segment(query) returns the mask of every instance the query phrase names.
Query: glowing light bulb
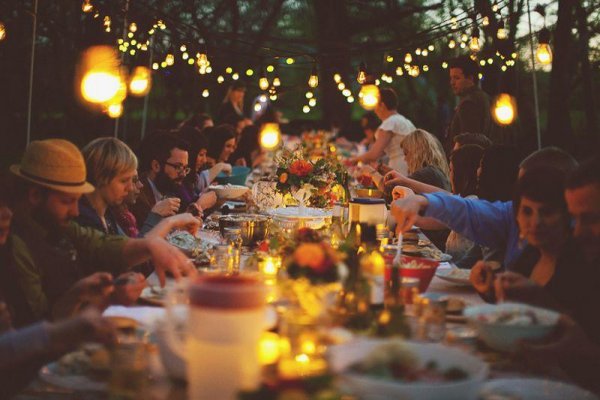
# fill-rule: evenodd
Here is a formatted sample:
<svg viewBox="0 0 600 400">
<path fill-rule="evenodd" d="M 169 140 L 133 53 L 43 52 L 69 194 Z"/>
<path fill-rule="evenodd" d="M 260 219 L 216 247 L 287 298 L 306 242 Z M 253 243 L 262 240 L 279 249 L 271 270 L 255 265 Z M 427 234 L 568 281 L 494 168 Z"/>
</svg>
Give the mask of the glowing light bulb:
<svg viewBox="0 0 600 400">
<path fill-rule="evenodd" d="M 391 55 L 387 55 L 386 58 L 386 62 L 392 62 L 394 61 L 394 57 Z"/>
<path fill-rule="evenodd" d="M 317 101 L 314 97 L 310 99 L 309 99 L 308 103 L 310 107 L 312 107 L 316 106 Z"/>
<path fill-rule="evenodd" d="M 232 75 L 232 79 L 234 80 L 238 80 L 239 78 L 239 74 L 237 73 L 233 73 Z"/>
<path fill-rule="evenodd" d="M 106 111 L 107 113 L 110 118 L 119 118 L 122 114 L 123 110 L 123 106 L 122 103 L 114 103 L 116 104 L 111 104 L 107 107 Z"/>
<path fill-rule="evenodd" d="M 489 18 L 488 16 L 484 16 L 482 20 L 482 25 L 484 26 L 488 26 L 490 22 Z"/>
<path fill-rule="evenodd" d="M 445 69 L 449 68 L 448 67 L 448 63 L 444 61 L 442 64 L 442 68 Z"/>
<path fill-rule="evenodd" d="M 269 82 L 266 76 L 261 76 L 258 83 L 261 90 L 267 90 L 269 87 Z"/>
<path fill-rule="evenodd" d="M 517 114 L 516 107 L 516 103 L 514 98 L 508 94 L 502 93 L 497 97 L 495 103 L 494 101 L 493 114 L 494 120 L 501 125 L 507 125 L 511 124 L 514 120 Z"/>
<path fill-rule="evenodd" d="M 334 78 L 335 83 L 339 83 L 341 80 L 342 79 L 340 74 L 337 73 L 333 75 L 333 80 Z"/>
<path fill-rule="evenodd" d="M 273 65 L 268 65 L 266 69 L 268 73 L 269 72 L 273 72 L 275 68 L 274 67 Z"/>
<path fill-rule="evenodd" d="M 225 70 L 225 71 L 227 74 L 231 74 L 233 71 L 232 67 L 227 67 Z"/>
<path fill-rule="evenodd" d="M 549 44 L 550 40 L 550 32 L 547 28 L 543 28 L 538 35 L 538 46 L 536 52 L 536 57 L 541 64 L 546 65 L 550 64 L 552 61 L 552 52 L 551 48 Z"/>
<path fill-rule="evenodd" d="M 481 47 L 480 46 L 480 41 L 479 37 L 472 36 L 470 42 L 469 47 L 473 52 L 477 52 L 480 51 Z"/>
<path fill-rule="evenodd" d="M 260 142 L 262 147 L 267 150 L 272 150 L 276 148 L 279 144 L 281 140 L 281 134 L 279 126 L 277 123 L 265 123 L 262 128 L 260 134 Z"/>
<path fill-rule="evenodd" d="M 252 76 L 254 73 L 255 72 L 251 69 L 247 69 L 246 71 L 246 75 L 248 76 Z"/>
<path fill-rule="evenodd" d="M 165 58 L 165 62 L 166 62 L 168 66 L 170 66 L 174 65 L 175 59 L 173 55 L 169 53 L 170 54 L 167 54 Z"/>
<path fill-rule="evenodd" d="M 346 88 L 346 90 L 345 88 L 342 92 L 343 96 L 347 97 L 351 95 L 351 91 L 350 90 Z"/>
<path fill-rule="evenodd" d="M 448 46 L 450 49 L 454 49 L 456 47 L 456 43 L 454 39 L 450 39 L 449 43 L 448 41 Z"/>
<path fill-rule="evenodd" d="M 379 92 L 379 88 L 375 85 L 371 84 L 367 84 L 362 86 L 359 95 L 359 99 L 361 106 L 367 110 L 372 110 L 376 107 L 379 102 L 380 96 Z"/>
<path fill-rule="evenodd" d="M 396 69 L 396 75 L 398 76 L 402 76 L 404 75 L 404 71 L 402 67 L 403 66 L 398 66 Z"/>
<path fill-rule="evenodd" d="M 281 86 L 281 81 L 279 77 L 277 76 L 275 76 L 272 83 L 274 87 L 278 87 Z"/>
<path fill-rule="evenodd" d="M 361 85 L 365 83 L 367 78 L 366 66 L 365 62 L 361 62 L 359 66 L 359 71 L 357 76 L 357 80 L 360 85 L 361 83 Z M 339 81 L 335 81 L 338 83 L 339 83 Z"/>
<path fill-rule="evenodd" d="M 421 55 L 421 50 L 422 49 L 418 48 L 415 50 L 415 54 L 417 55 Z"/>
<path fill-rule="evenodd" d="M 433 44 L 432 44 L 428 46 L 428 50 L 430 51 L 434 51 L 435 48 Z"/>
<path fill-rule="evenodd" d="M 311 109 L 308 105 L 304 105 L 302 109 L 303 113 L 309 113 Z"/>
<path fill-rule="evenodd" d="M 308 82 L 308 86 L 312 88 L 316 88 L 317 87 L 319 82 L 318 77 L 317 69 L 316 66 L 313 66 L 313 68 L 309 77 Z"/>
<path fill-rule="evenodd" d="M 261 104 L 260 103 L 256 103 L 253 108 L 254 108 L 255 113 L 256 112 L 260 112 L 262 108 Z"/>
<path fill-rule="evenodd" d="M 498 24 L 498 29 L 496 35 L 496 36 L 499 40 L 503 40 L 507 39 L 508 35 L 508 33 L 505 27 L 504 21 L 501 17 Z"/>
<path fill-rule="evenodd" d="M 338 90 L 342 91 L 343 90 L 346 88 L 345 84 L 342 82 L 341 82 L 337 85 L 338 89 Z"/>
<path fill-rule="evenodd" d="M 160 65 L 156 62 L 155 61 L 152 65 L 152 69 L 154 70 L 158 70 L 159 66 Z"/>
<path fill-rule="evenodd" d="M 0 22 L 0 41 L 5 39 L 6 37 L 6 28 L 4 24 Z"/>
<path fill-rule="evenodd" d="M 292 58 L 290 57 L 286 59 L 286 63 L 289 65 L 293 64 L 296 61 Z"/>
<path fill-rule="evenodd" d="M 209 97 L 210 93 L 208 89 L 204 89 L 202 92 L 202 97 L 207 98 Z"/>
<path fill-rule="evenodd" d="M 134 23 L 131 23 L 129 27 L 129 31 L 132 32 L 136 32 L 137 30 L 137 25 L 134 21 Z"/>
<path fill-rule="evenodd" d="M 355 99 L 354 98 L 353 96 L 348 96 L 347 98 L 347 102 L 349 103 L 353 103 Z"/>
<path fill-rule="evenodd" d="M 88 13 L 92 11 L 93 9 L 93 5 L 92 5 L 90 0 L 84 0 L 84 2 L 82 4 L 82 10 L 84 13 Z"/>
<path fill-rule="evenodd" d="M 221 75 L 220 74 L 217 78 L 217 82 L 220 84 L 222 84 L 224 81 L 224 77 Z"/>
<path fill-rule="evenodd" d="M 306 98 L 309 99 L 313 98 L 314 94 L 310 91 L 307 91 L 305 95 Z"/>
<path fill-rule="evenodd" d="M 147 95 L 150 90 L 151 86 L 151 71 L 147 67 L 141 66 L 137 66 L 134 70 L 130 80 L 129 87 L 130 93 L 135 96 L 143 96 Z"/>
<path fill-rule="evenodd" d="M 411 53 L 406 53 L 405 57 L 404 59 L 405 63 L 410 64 L 413 60 Z"/>
</svg>

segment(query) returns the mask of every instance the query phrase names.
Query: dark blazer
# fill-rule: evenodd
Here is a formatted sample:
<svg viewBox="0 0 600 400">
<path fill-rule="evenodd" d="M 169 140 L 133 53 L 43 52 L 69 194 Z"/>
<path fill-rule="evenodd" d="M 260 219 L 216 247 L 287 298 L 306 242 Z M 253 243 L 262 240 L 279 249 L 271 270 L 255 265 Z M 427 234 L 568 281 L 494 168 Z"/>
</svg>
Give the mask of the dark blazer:
<svg viewBox="0 0 600 400">
<path fill-rule="evenodd" d="M 448 155 L 455 144 L 453 144 L 453 138 L 458 135 L 464 133 L 478 133 L 483 134 L 489 137 L 492 123 L 491 119 L 490 102 L 489 96 L 478 86 L 474 86 L 461 96 L 449 126 L 445 140 L 444 147 Z"/>
</svg>

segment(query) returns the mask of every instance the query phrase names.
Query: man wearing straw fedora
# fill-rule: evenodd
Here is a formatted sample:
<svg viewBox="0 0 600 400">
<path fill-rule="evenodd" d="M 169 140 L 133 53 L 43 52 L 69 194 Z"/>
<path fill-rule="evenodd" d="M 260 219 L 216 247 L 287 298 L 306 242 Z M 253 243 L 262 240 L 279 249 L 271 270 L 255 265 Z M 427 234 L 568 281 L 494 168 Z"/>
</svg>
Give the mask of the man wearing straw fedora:
<svg viewBox="0 0 600 400">
<path fill-rule="evenodd" d="M 86 181 L 86 167 L 82 154 L 74 144 L 62 139 L 50 139 L 31 143 L 27 148 L 20 165 L 12 165 L 10 170 L 16 177 L 13 234 L 20 239 L 14 249 L 17 277 L 35 317 L 41 319 L 50 313 L 53 306 L 68 294 L 74 297 L 72 285 L 84 277 L 99 271 L 105 271 L 117 274 L 150 259 L 163 286 L 167 270 L 177 279 L 194 271 L 186 256 L 161 238 L 151 237 L 136 239 L 106 235 L 93 229 L 82 227 L 72 220 L 78 215 L 78 200 L 83 194 L 92 192 L 95 188 Z M 110 281 L 102 284 L 112 285 Z"/>
</svg>

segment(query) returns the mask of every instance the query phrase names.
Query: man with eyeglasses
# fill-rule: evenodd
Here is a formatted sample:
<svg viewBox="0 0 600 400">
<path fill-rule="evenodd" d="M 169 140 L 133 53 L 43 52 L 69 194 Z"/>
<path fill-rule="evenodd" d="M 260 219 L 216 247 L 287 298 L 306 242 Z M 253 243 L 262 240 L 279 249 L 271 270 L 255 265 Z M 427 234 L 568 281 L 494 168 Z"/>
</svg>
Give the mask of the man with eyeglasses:
<svg viewBox="0 0 600 400">
<path fill-rule="evenodd" d="M 141 145 L 140 164 L 140 178 L 144 186 L 136 203 L 131 205 L 130 210 L 135 217 L 140 229 L 155 204 L 167 198 L 162 215 L 163 217 L 173 215 L 186 210 L 196 215 L 202 214 L 203 209 L 211 207 L 217 202 L 214 192 L 209 192 L 200 197 L 195 203 L 184 204 L 179 197 L 180 189 L 184 179 L 191 169 L 188 162 L 188 144 L 171 134 L 161 133 L 150 137 Z"/>
</svg>

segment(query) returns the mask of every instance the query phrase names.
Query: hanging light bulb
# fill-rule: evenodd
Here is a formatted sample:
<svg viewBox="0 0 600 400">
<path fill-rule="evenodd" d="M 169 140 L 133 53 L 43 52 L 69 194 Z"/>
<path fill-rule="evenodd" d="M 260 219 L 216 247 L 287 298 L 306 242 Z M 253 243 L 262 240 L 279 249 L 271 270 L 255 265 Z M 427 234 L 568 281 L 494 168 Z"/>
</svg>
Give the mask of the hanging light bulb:
<svg viewBox="0 0 600 400">
<path fill-rule="evenodd" d="M 137 24 L 134 22 L 130 24 L 129 29 L 130 32 L 136 32 L 137 30 Z"/>
<path fill-rule="evenodd" d="M 404 71 L 402 67 L 403 66 L 398 66 L 396 69 L 396 74 L 397 76 L 401 76 L 404 75 Z"/>
<path fill-rule="evenodd" d="M 538 34 L 538 46 L 536 52 L 536 57 L 541 64 L 546 65 L 551 64 L 553 56 L 552 55 L 552 51 L 549 43 L 550 41 L 550 31 L 545 27 L 540 30 Z"/>
<path fill-rule="evenodd" d="M 260 142 L 262 147 L 267 150 L 272 150 L 276 148 L 279 144 L 281 140 L 281 134 L 279 126 L 277 123 L 265 123 L 262 128 L 260 132 Z"/>
<path fill-rule="evenodd" d="M 278 75 L 277 75 L 273 78 L 273 82 L 272 83 L 274 87 L 278 87 L 281 86 L 281 81 Z"/>
<path fill-rule="evenodd" d="M 142 66 L 137 66 L 134 70 L 131 77 L 129 85 L 129 90 L 132 95 L 141 97 L 146 95 L 149 93 L 151 86 L 151 74 L 150 70 L 146 67 Z"/>
<path fill-rule="evenodd" d="M 312 99 L 309 99 L 308 103 L 310 107 L 315 107 L 317 102 L 318 101 L 314 98 L 310 98 Z"/>
<path fill-rule="evenodd" d="M 6 37 L 6 30 L 5 26 L 1 21 L 0 24 L 0 41 L 4 40 Z"/>
<path fill-rule="evenodd" d="M 115 103 L 109 105 L 106 110 L 107 113 L 110 118 L 118 118 L 122 115 L 123 109 L 123 107 L 122 103 Z"/>
<path fill-rule="evenodd" d="M 455 30 L 456 29 L 458 28 L 458 22 L 457 17 L 453 16 L 451 19 L 451 29 Z"/>
<path fill-rule="evenodd" d="M 113 104 L 121 103 L 125 98 L 127 94 L 127 87 L 123 79 L 123 75 L 119 67 L 120 63 L 115 49 L 110 46 L 95 46 L 86 50 L 82 55 L 79 65 L 81 72 L 80 92 L 83 100 L 89 103 L 106 106 Z"/>
<path fill-rule="evenodd" d="M 340 74 L 339 73 L 335 73 L 333 76 L 333 79 L 335 83 L 339 83 L 341 80 L 342 79 Z"/>
<path fill-rule="evenodd" d="M 492 10 L 493 12 L 497 12 L 499 8 L 497 0 L 494 0 L 493 4 L 492 5 Z"/>
<path fill-rule="evenodd" d="M 359 101 L 362 107 L 367 110 L 372 110 L 376 107 L 379 102 L 380 98 L 379 88 L 375 85 L 371 84 L 366 84 L 361 87 L 359 94 Z"/>
<path fill-rule="evenodd" d="M 484 26 L 488 26 L 490 22 L 488 16 L 484 16 L 482 20 L 482 25 Z"/>
<path fill-rule="evenodd" d="M 359 66 L 359 71 L 357 77 L 357 82 L 362 85 L 363 84 L 366 82 L 367 76 L 366 66 L 365 62 L 361 62 Z"/>
<path fill-rule="evenodd" d="M 198 67 L 205 70 L 210 64 L 210 63 L 207 56 L 206 51 L 201 51 L 199 54 L 198 52 L 196 56 L 197 58 L 197 63 Z"/>
<path fill-rule="evenodd" d="M 105 32 L 110 32 L 111 30 L 111 20 L 109 16 L 105 16 L 103 21 L 103 25 L 105 28 Z"/>
<path fill-rule="evenodd" d="M 259 88 L 262 90 L 267 90 L 269 87 L 269 82 L 264 72 L 263 73 L 262 71 L 261 76 L 259 79 Z"/>
<path fill-rule="evenodd" d="M 411 68 L 409 72 L 409 75 L 413 77 L 418 77 L 420 74 L 420 70 L 419 66 L 415 65 L 413 66 L 411 66 Z"/>
<path fill-rule="evenodd" d="M 210 93 L 208 89 L 204 89 L 202 92 L 202 97 L 207 98 L 209 97 Z"/>
<path fill-rule="evenodd" d="M 314 94 L 310 91 L 307 91 L 305 95 L 306 98 L 309 99 L 313 98 Z"/>
<path fill-rule="evenodd" d="M 410 64 L 413 60 L 411 53 L 406 53 L 405 57 L 404 59 L 405 63 Z"/>
<path fill-rule="evenodd" d="M 501 17 L 498 23 L 497 37 L 499 40 L 503 40 L 507 39 L 508 35 L 507 31 L 505 28 L 505 26 L 503 18 Z"/>
<path fill-rule="evenodd" d="M 467 42 L 468 40 L 469 39 L 467 34 L 463 32 L 460 37 L 460 41 L 463 42 Z"/>
<path fill-rule="evenodd" d="M 415 54 L 417 55 L 421 55 L 421 50 L 422 49 L 418 48 L 415 50 Z"/>
<path fill-rule="evenodd" d="M 82 10 L 84 13 L 88 13 L 92 11 L 93 9 L 93 5 L 91 4 L 91 0 L 84 0 L 82 4 Z"/>
<path fill-rule="evenodd" d="M 302 109 L 303 113 L 309 113 L 311 109 L 308 105 L 304 105 Z"/>
<path fill-rule="evenodd" d="M 503 125 L 510 125 L 514 120 L 517 114 L 516 105 L 515 99 L 510 95 L 505 93 L 501 93 L 496 99 L 494 103 L 493 111 L 493 115 L 494 119 L 498 124 Z"/>
<path fill-rule="evenodd" d="M 169 53 L 170 54 L 167 54 L 165 58 L 165 62 L 166 62 L 168 66 L 170 66 L 174 65 L 174 63 L 175 59 L 173 55 Z"/>
<path fill-rule="evenodd" d="M 456 43 L 454 39 L 450 39 L 448 43 L 448 46 L 450 49 L 454 49 L 456 47 Z"/>
<path fill-rule="evenodd" d="M 309 77 L 308 82 L 309 87 L 314 88 L 316 88 L 318 85 L 318 76 L 317 69 L 316 65 L 313 65 L 313 67 L 311 73 Z"/>
<path fill-rule="evenodd" d="M 480 34 L 479 29 L 476 25 L 473 29 L 473 30 L 470 42 L 469 47 L 473 52 L 479 52 L 481 48 L 480 39 Z"/>
</svg>

